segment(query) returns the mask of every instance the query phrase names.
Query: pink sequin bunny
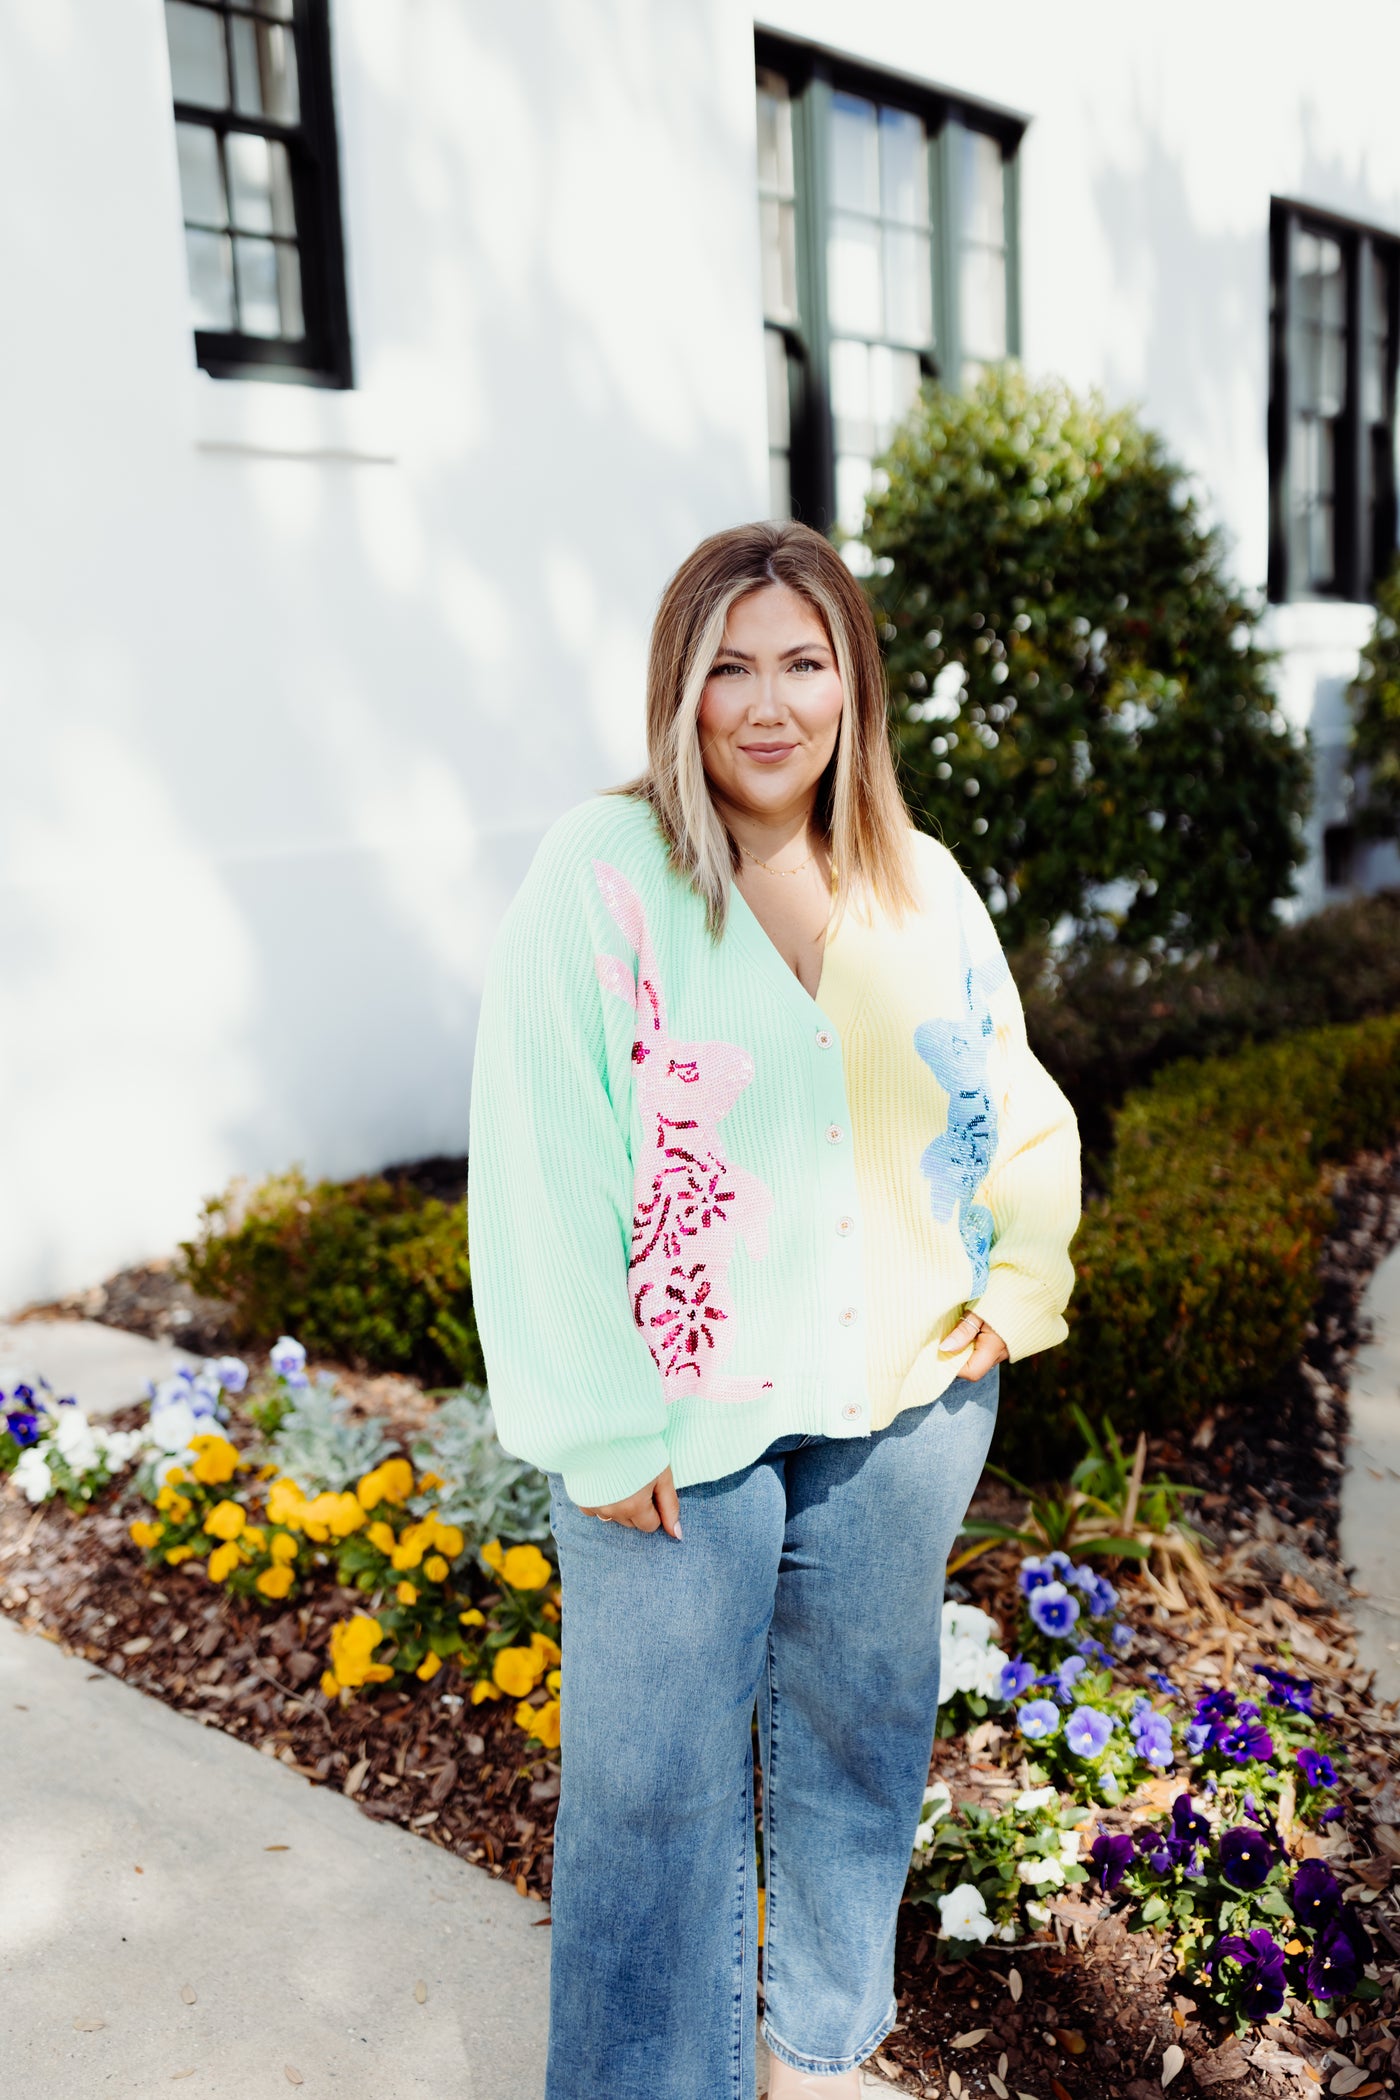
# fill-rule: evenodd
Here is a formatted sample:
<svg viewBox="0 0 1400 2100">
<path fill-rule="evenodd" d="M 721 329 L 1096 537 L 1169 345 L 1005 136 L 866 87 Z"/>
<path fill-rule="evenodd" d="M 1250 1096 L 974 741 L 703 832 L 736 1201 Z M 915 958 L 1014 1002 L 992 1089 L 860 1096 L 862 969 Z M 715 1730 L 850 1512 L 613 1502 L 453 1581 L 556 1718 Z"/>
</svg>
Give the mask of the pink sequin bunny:
<svg viewBox="0 0 1400 2100">
<path fill-rule="evenodd" d="M 769 1378 L 728 1376 L 721 1369 L 734 1341 L 727 1272 L 737 1235 L 754 1259 L 767 1252 L 767 1224 L 774 1200 L 767 1184 L 725 1158 L 717 1127 L 754 1075 L 753 1059 L 742 1047 L 721 1041 L 678 1042 L 668 1032 L 664 999 L 642 903 L 624 876 L 607 862 L 594 860 L 595 877 L 610 913 L 637 957 L 637 977 L 619 957 L 604 953 L 594 957 L 600 983 L 635 1012 L 637 1027 L 632 1049 L 645 1146 L 636 1164 L 629 1285 L 633 1314 L 661 1374 L 668 1402 L 685 1392 L 716 1402 L 745 1402 L 772 1388 Z"/>
</svg>

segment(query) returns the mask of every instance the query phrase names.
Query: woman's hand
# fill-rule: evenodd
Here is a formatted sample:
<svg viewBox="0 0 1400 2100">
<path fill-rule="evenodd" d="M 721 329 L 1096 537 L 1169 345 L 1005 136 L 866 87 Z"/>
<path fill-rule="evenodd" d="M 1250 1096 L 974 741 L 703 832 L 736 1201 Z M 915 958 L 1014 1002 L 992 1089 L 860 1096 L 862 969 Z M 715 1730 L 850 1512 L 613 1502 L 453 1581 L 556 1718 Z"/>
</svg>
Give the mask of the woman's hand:
<svg viewBox="0 0 1400 2100">
<path fill-rule="evenodd" d="M 939 1345 L 939 1353 L 951 1354 L 975 1341 L 972 1354 L 956 1374 L 960 1378 L 975 1381 L 986 1375 L 997 1363 L 1008 1358 L 1009 1352 L 1005 1341 L 974 1312 L 969 1312 Z"/>
<path fill-rule="evenodd" d="M 668 1466 L 653 1482 L 624 1499 L 596 1507 L 580 1506 L 584 1513 L 646 1532 L 662 1528 L 679 1541 L 682 1537 L 677 1491 L 674 1487 L 671 1470 Z"/>
</svg>

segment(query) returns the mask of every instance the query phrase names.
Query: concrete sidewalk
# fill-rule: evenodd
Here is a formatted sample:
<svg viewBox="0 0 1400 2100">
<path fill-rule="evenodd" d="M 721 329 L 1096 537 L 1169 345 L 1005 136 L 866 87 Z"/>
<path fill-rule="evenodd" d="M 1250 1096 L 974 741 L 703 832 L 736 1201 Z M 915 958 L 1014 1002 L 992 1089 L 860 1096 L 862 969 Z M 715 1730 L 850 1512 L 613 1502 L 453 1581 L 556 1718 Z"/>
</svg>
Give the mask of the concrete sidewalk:
<svg viewBox="0 0 1400 2100">
<path fill-rule="evenodd" d="M 430 1843 L 365 1817 L 347 1800 L 213 1728 L 207 1728 L 0 1618 L 0 2090 L 17 2100 L 92 2100 L 99 2094 L 216 2096 L 335 2095 L 337 2100 L 539 2100 L 543 2091 L 549 1942 L 543 1909 Z"/>
<path fill-rule="evenodd" d="M 71 1394 L 91 1417 L 96 1418 L 146 1396 L 147 1380 L 160 1381 L 184 1364 L 193 1366 L 202 1360 L 168 1343 L 156 1342 L 95 1321 L 39 1319 L 0 1324 L 0 1390 L 7 1390 L 20 1378 L 44 1375 L 59 1397 Z"/>
<path fill-rule="evenodd" d="M 1357 1353 L 1349 1384 L 1350 1434 L 1342 1483 L 1339 1536 L 1342 1556 L 1360 1592 L 1349 1606 L 1358 1630 L 1359 1666 L 1376 1671 L 1372 1695 L 1380 1702 L 1400 1699 L 1400 1487 L 1400 1247 L 1396 1247 L 1373 1273 L 1363 1301 L 1363 1312 L 1372 1322 L 1373 1339 Z"/>
</svg>

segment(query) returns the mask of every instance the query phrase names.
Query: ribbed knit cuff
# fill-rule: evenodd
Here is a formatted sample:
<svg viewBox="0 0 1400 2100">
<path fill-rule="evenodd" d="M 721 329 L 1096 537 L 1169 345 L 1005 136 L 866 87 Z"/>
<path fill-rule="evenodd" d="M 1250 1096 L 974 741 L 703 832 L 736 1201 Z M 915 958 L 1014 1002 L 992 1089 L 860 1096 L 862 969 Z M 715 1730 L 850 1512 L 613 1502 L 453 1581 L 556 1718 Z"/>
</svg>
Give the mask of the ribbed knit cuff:
<svg viewBox="0 0 1400 2100">
<path fill-rule="evenodd" d="M 987 1290 L 977 1299 L 969 1301 L 970 1308 L 1006 1342 L 1011 1363 L 1064 1341 L 1069 1331 L 1062 1314 L 1047 1304 L 1044 1286 L 1009 1268 L 994 1269 Z"/>
<path fill-rule="evenodd" d="M 625 1499 L 654 1480 L 670 1464 L 670 1454 L 664 1439 L 659 1435 L 614 1441 L 585 1450 L 561 1470 L 566 1492 L 578 1507 L 594 1507 Z"/>
</svg>

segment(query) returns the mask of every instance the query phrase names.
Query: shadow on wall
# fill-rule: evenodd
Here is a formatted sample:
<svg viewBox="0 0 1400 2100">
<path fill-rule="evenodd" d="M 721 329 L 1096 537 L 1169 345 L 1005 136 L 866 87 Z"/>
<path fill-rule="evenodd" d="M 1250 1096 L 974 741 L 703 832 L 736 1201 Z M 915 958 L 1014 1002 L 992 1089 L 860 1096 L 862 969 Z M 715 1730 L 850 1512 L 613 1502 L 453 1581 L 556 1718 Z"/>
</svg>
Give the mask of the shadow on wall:
<svg viewBox="0 0 1400 2100">
<path fill-rule="evenodd" d="M 360 372 L 391 401 L 401 437 L 397 466 L 195 453 L 156 389 L 106 448 L 69 468 L 66 590 L 82 617 L 60 630 L 18 578 L 10 613 L 36 705 L 25 799 L 35 860 L 0 881 L 0 933 L 34 1036 L 12 1072 L 24 1228 L 0 1248 L 0 1298 L 66 1287 L 171 1240 L 211 1186 L 298 1160 L 336 1175 L 423 1152 L 464 1150 L 475 1007 L 488 936 L 552 814 L 631 769 L 640 757 L 644 636 L 664 575 L 702 534 L 743 514 L 761 454 L 732 405 L 737 380 L 763 399 L 751 250 L 724 239 L 751 217 L 749 142 L 726 90 L 726 50 L 706 15 L 655 9 L 639 24 L 624 0 L 567 0 L 543 37 L 510 10 L 409 12 L 390 39 L 370 8 L 345 10 L 341 126 Z M 141 546 L 144 592 L 111 559 L 118 536 Z M 0 242 L 31 243 L 12 189 Z"/>
</svg>

